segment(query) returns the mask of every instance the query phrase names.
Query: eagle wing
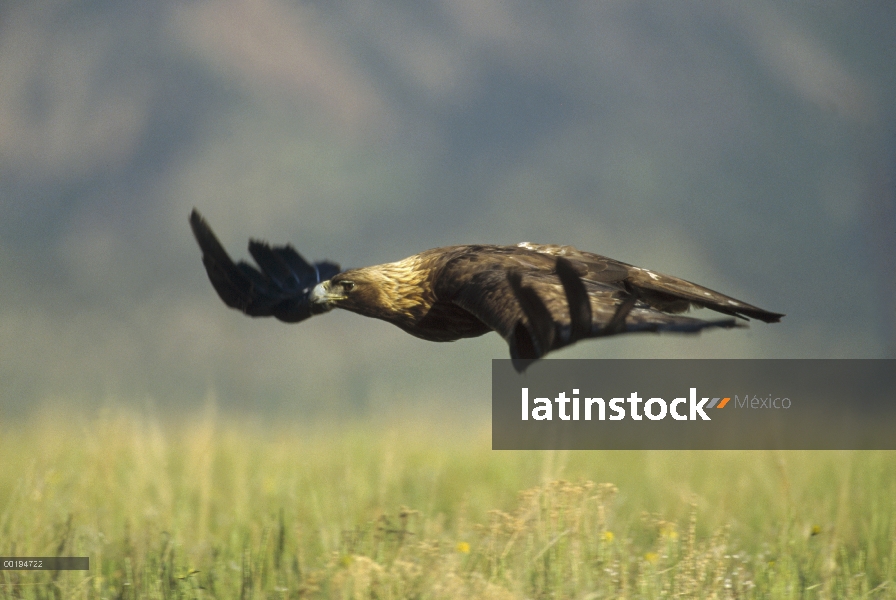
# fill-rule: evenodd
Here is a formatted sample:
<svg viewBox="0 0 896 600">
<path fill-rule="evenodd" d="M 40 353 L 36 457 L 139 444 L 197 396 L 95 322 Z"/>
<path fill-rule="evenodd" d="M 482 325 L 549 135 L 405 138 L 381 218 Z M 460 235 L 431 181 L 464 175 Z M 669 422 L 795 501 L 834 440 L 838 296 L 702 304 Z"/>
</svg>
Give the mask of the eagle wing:
<svg viewBox="0 0 896 600">
<path fill-rule="evenodd" d="M 765 310 L 688 281 L 625 263 L 596 254 L 581 251 L 571 246 L 549 245 L 538 245 L 525 243 L 520 246 L 538 253 L 568 260 L 582 279 L 588 281 L 622 284 L 626 289 L 658 310 L 675 313 L 683 312 L 691 308 L 704 308 L 745 319 L 754 318 L 767 322 L 777 322 L 785 315 Z"/>
<path fill-rule="evenodd" d="M 263 242 L 252 240 L 249 244 L 249 252 L 258 264 L 257 268 L 243 261 L 234 263 L 202 216 L 194 209 L 190 216 L 190 224 L 195 237 L 202 251 L 202 260 L 212 285 L 226 305 L 253 317 L 272 316 L 284 322 L 298 322 L 314 315 L 314 307 L 309 300 L 310 291 L 317 283 L 329 279 L 341 271 L 339 265 L 328 261 L 309 263 L 290 246 L 270 246 Z"/>
<path fill-rule="evenodd" d="M 567 246 L 522 244 L 516 247 L 473 247 L 447 264 L 440 277 L 446 279 L 442 289 L 450 294 L 452 302 L 468 311 L 500 334 L 509 344 L 511 357 L 515 359 L 534 359 L 583 339 L 632 332 L 650 332 L 671 331 L 693 333 L 709 327 L 731 328 L 739 325 L 734 318 L 707 321 L 678 314 L 693 306 L 704 307 L 735 317 L 755 317 L 767 322 L 777 322 L 782 315 L 766 311 L 681 279 L 661 274 Z"/>
</svg>

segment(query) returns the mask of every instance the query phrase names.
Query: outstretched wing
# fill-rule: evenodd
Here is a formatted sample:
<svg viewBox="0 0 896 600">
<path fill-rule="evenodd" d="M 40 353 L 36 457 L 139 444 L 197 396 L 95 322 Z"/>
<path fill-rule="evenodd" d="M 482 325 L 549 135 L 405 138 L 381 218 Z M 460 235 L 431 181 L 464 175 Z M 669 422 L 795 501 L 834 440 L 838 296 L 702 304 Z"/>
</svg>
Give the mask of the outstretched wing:
<svg viewBox="0 0 896 600">
<path fill-rule="evenodd" d="M 582 339 L 635 332 L 658 332 L 667 331 L 695 333 L 707 328 L 731 328 L 739 325 L 735 318 L 704 320 L 675 314 L 694 306 L 705 307 L 736 317 L 755 317 L 773 323 L 784 315 L 766 311 L 680 279 L 659 274 L 596 255 L 561 246 L 537 247 L 528 243 L 516 249 L 500 248 L 490 257 L 475 254 L 458 257 L 446 268 L 445 277 L 455 282 L 451 301 L 474 315 L 499 333 L 509 344 L 511 357 L 515 359 L 535 359 Z"/>
<path fill-rule="evenodd" d="M 234 263 L 202 216 L 194 209 L 190 216 L 190 225 L 203 254 L 202 259 L 212 285 L 226 305 L 253 317 L 272 316 L 284 322 L 299 322 L 315 314 L 309 299 L 310 290 L 318 283 L 329 279 L 341 271 L 339 265 L 328 261 L 309 263 L 289 245 L 272 247 L 265 243 L 253 240 L 249 244 L 249 251 L 261 270 L 245 262 Z"/>
<path fill-rule="evenodd" d="M 568 260 L 578 276 L 587 281 L 619 285 L 654 308 L 665 312 L 680 313 L 692 308 L 707 308 L 717 312 L 746 319 L 753 318 L 769 323 L 777 322 L 785 315 L 765 310 L 691 282 L 595 254 L 581 251 L 571 246 L 547 245 L 523 243 L 520 248 L 546 256 Z"/>
</svg>

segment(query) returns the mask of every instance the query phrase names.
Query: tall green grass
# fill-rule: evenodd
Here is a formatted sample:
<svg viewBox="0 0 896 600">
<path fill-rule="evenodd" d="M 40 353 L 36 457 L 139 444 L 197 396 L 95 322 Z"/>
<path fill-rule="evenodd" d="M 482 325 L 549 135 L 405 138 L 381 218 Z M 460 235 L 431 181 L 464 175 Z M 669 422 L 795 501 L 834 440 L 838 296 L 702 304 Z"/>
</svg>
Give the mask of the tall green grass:
<svg viewBox="0 0 896 600">
<path fill-rule="evenodd" d="M 490 450 L 489 423 L 453 425 L 422 416 L 351 423 L 267 424 L 207 413 L 171 424 L 128 411 L 112 411 L 88 420 L 57 413 L 0 427 L 0 556 L 90 556 L 89 572 L 0 571 L 0 596 L 27 598 L 651 598 L 675 596 L 689 598 L 896 598 L 896 452 L 502 452 Z"/>
</svg>

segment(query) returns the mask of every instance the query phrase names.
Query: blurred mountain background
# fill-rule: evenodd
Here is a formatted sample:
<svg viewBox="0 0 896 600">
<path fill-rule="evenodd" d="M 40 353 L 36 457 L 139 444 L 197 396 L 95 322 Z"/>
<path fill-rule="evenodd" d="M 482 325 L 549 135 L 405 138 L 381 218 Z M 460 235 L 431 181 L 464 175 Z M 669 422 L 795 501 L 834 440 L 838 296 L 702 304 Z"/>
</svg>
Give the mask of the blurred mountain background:
<svg viewBox="0 0 896 600">
<path fill-rule="evenodd" d="M 382 263 L 448 243 L 566 243 L 697 282 L 787 316 L 782 323 L 692 337 L 629 336 L 579 344 L 555 357 L 893 358 L 896 352 L 896 5 L 889 1 L 635 2 L 631 1 L 407 0 L 182 0 L 163 2 L 38 0 L 0 2 L 0 418 L 27 413 L 48 402 L 69 401 L 85 407 L 118 402 L 151 402 L 167 411 L 201 406 L 212 396 L 220 406 L 248 412 L 301 415 L 323 409 L 362 415 L 397 402 L 429 403 L 458 412 L 489 409 L 491 359 L 507 357 L 506 344 L 496 335 L 444 345 L 420 341 L 385 323 L 338 311 L 294 326 L 246 317 L 222 305 L 208 282 L 186 220 L 194 205 L 204 214 L 234 258 L 245 258 L 249 236 L 293 245 L 309 259 L 331 258 L 346 267 Z"/>
</svg>

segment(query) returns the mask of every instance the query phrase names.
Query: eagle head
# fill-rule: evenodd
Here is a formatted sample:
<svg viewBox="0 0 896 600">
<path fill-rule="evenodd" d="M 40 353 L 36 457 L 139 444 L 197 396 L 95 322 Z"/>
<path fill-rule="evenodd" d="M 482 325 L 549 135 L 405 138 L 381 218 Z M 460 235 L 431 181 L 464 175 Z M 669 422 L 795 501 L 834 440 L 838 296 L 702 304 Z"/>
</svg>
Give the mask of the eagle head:
<svg viewBox="0 0 896 600">
<path fill-rule="evenodd" d="M 378 309 L 383 305 L 383 291 L 364 269 L 355 269 L 340 273 L 328 280 L 315 285 L 310 294 L 309 298 L 313 306 L 317 307 L 321 312 L 327 312 L 336 307 L 363 314 Z"/>
<path fill-rule="evenodd" d="M 326 312 L 336 307 L 367 316 L 395 322 L 407 319 L 417 319 L 426 313 L 434 300 L 425 281 L 428 272 L 416 272 L 407 261 L 348 270 L 314 286 L 308 298 L 317 311 Z"/>
</svg>

